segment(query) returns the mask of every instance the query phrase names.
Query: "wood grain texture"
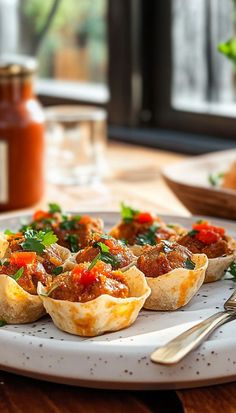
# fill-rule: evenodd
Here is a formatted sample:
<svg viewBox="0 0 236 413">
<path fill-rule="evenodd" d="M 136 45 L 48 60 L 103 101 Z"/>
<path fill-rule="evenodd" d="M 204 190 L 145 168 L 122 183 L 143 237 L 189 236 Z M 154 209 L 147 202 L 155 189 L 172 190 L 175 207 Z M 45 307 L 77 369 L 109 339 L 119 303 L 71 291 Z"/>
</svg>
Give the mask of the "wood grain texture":
<svg viewBox="0 0 236 413">
<path fill-rule="evenodd" d="M 170 412 L 177 413 L 182 413 L 182 408 L 174 392 L 141 392 L 109 391 L 79 388 L 39 381 L 7 373 L 0 373 L 0 413 L 87 413 L 150 413 L 154 412 L 161 413 L 166 413 Z"/>
<path fill-rule="evenodd" d="M 236 413 L 236 382 L 228 384 L 203 388 L 178 391 L 176 391 L 182 403 L 183 408 L 185 413 Z"/>
<path fill-rule="evenodd" d="M 184 158 L 183 155 L 176 154 L 159 150 L 117 143 L 109 143 L 107 151 L 108 172 L 101 186 L 97 185 L 92 187 L 72 186 L 61 186 L 48 183 L 45 194 L 41 202 L 36 205 L 35 208 L 45 208 L 48 202 L 52 201 L 60 203 L 64 209 L 71 210 L 86 210 L 90 211 L 99 210 L 118 210 L 120 202 L 124 201 L 133 205 L 139 208 L 150 209 L 157 213 L 166 213 L 186 216 L 190 214 L 166 185 L 161 175 L 160 168 Z"/>
</svg>

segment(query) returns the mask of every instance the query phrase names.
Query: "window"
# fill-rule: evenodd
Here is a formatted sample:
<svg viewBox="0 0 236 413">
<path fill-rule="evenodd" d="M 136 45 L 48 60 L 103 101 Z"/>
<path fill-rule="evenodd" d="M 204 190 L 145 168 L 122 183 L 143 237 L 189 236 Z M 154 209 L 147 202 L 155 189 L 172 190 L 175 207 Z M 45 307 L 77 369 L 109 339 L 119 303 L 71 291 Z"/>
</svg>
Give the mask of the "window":
<svg viewBox="0 0 236 413">
<path fill-rule="evenodd" d="M 218 52 L 218 44 L 224 42 L 233 36 L 233 17 L 236 12 L 236 3 L 231 0 L 215 0 L 211 1 L 201 0 L 174 0 L 172 3 L 171 19 L 172 23 L 171 41 L 172 45 L 172 84 L 171 99 L 172 107 L 178 110 L 223 114 L 229 116 L 236 113 L 235 105 L 232 105 L 235 99 L 234 70 L 233 63 Z"/>
<path fill-rule="evenodd" d="M 217 51 L 217 44 L 234 37 L 235 0 L 165 0 L 161 1 L 151 0 L 137 0 L 121 1 L 110 0 L 111 8 L 109 18 L 109 40 L 113 46 L 109 48 L 110 64 L 110 86 L 111 90 L 110 117 L 113 128 L 110 134 L 117 139 L 121 135 L 123 140 L 148 144 L 154 146 L 182 151 L 199 153 L 233 146 L 236 135 L 235 106 L 235 81 L 234 68 L 231 61 Z M 122 25 L 123 29 L 118 35 L 117 28 Z"/>
<path fill-rule="evenodd" d="M 86 101 L 86 94 L 91 101 L 91 86 L 97 85 L 94 89 L 95 101 L 99 103 L 100 96 L 105 102 L 108 98 L 107 88 L 105 86 L 107 82 L 107 23 L 106 19 L 107 9 L 107 0 L 18 0 L 1 0 L 0 7 L 0 25 L 1 29 L 0 46 L 0 53 L 19 53 L 37 56 L 39 63 L 39 80 L 38 85 L 41 92 L 56 97 L 61 96 L 79 98 Z"/>
</svg>

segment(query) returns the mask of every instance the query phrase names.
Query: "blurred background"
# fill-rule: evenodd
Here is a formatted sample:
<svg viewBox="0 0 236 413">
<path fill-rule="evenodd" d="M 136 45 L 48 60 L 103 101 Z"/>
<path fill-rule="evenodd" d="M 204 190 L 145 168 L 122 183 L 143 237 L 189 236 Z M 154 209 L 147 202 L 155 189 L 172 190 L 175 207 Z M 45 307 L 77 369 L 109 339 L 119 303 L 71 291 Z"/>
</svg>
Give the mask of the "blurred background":
<svg viewBox="0 0 236 413">
<path fill-rule="evenodd" d="M 236 128 L 236 77 L 235 73 L 236 55 L 236 43 L 234 39 L 236 27 L 236 2 L 232 0 L 85 0 L 0 0 L 0 54 L 9 53 L 25 54 L 37 57 L 39 65 L 37 92 L 43 105 L 71 104 L 92 104 L 103 107 L 108 110 L 108 136 L 113 139 L 171 150 L 178 152 L 196 154 L 235 146 Z"/>
</svg>

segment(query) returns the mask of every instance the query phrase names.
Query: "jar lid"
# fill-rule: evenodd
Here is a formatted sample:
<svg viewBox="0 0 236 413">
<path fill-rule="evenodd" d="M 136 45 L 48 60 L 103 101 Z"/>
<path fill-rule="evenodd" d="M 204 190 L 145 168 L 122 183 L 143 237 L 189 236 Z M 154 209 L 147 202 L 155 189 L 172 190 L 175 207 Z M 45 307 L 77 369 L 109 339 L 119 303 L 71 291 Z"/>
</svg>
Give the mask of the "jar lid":
<svg viewBox="0 0 236 413">
<path fill-rule="evenodd" d="M 35 59 L 31 57 L 23 55 L 6 55 L 8 54 L 0 56 L 0 76 L 14 76 L 25 75 L 34 73 L 37 69 L 37 64 Z"/>
</svg>

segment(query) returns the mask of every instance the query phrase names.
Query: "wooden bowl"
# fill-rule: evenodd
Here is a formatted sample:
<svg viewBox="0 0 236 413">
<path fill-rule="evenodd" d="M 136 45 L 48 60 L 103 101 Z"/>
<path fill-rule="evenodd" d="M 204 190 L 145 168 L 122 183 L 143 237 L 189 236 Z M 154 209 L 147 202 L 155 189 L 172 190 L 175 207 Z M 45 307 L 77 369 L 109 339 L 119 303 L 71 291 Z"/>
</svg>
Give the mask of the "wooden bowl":
<svg viewBox="0 0 236 413">
<path fill-rule="evenodd" d="M 163 168 L 162 174 L 166 182 L 170 188 L 184 205 L 188 208 L 191 213 L 196 214 L 227 218 L 236 220 L 236 190 L 210 186 L 209 179 L 209 174 L 227 171 L 236 159 L 236 150 L 232 150 L 222 151 L 200 156 L 193 157 L 184 161 Z"/>
</svg>

